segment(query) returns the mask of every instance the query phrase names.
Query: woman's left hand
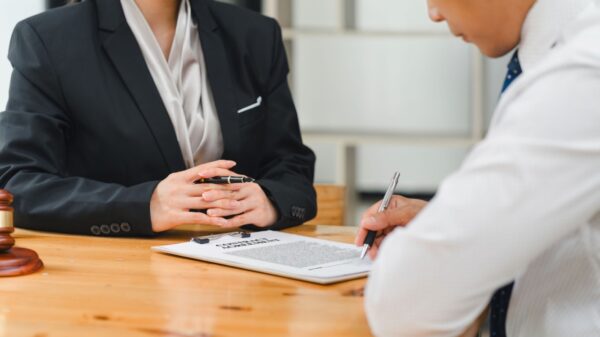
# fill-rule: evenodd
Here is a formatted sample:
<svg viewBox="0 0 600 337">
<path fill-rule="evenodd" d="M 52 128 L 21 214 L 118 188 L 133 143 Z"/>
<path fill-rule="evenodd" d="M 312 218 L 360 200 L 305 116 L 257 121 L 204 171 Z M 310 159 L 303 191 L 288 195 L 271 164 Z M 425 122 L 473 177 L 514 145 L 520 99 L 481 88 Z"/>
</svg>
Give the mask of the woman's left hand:
<svg viewBox="0 0 600 337">
<path fill-rule="evenodd" d="M 203 193 L 202 197 L 207 203 L 226 204 L 230 207 L 224 208 L 215 207 L 207 209 L 207 215 L 221 218 L 231 216 L 222 227 L 239 227 L 245 225 L 250 224 L 260 227 L 265 227 L 273 225 L 277 219 L 277 211 L 270 201 L 261 187 L 255 183 L 244 183 L 240 184 L 231 184 L 227 190 L 211 190 Z M 223 203 L 226 199 L 228 202 Z"/>
</svg>

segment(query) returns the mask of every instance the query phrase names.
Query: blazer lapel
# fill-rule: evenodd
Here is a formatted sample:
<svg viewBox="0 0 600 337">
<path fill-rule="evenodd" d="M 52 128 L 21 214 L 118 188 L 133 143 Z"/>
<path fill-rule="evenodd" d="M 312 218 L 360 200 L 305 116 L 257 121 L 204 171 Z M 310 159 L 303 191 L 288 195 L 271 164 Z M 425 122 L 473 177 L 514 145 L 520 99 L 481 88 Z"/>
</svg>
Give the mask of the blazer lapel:
<svg viewBox="0 0 600 337">
<path fill-rule="evenodd" d="M 119 0 L 95 0 L 98 10 L 100 33 L 103 47 L 135 101 L 153 135 L 167 166 L 172 173 L 186 169 L 173 126 L 151 75 L 148 69 L 138 44 L 127 23 Z"/>
<path fill-rule="evenodd" d="M 224 144 L 224 151 L 223 158 L 235 160 L 239 158 L 240 152 L 240 139 L 236 105 L 235 93 L 232 80 L 232 76 L 228 62 L 228 56 L 222 36 L 219 33 L 219 27 L 210 12 L 210 10 L 206 0 L 192 0 L 191 4 L 194 15 L 198 24 L 199 33 L 207 71 L 208 80 L 211 87 L 221 126 Z"/>
</svg>

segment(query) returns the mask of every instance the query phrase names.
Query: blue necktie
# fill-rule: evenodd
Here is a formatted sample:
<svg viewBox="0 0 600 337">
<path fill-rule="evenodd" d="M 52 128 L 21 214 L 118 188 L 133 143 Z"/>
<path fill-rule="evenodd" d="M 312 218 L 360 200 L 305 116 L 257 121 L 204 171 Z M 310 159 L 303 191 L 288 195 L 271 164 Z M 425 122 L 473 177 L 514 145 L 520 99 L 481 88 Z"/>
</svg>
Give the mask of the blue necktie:
<svg viewBox="0 0 600 337">
<path fill-rule="evenodd" d="M 506 322 L 508 309 L 511 295 L 514 283 L 511 283 L 497 290 L 492 297 L 490 304 L 490 337 L 506 337 Z M 508 72 L 503 85 L 502 92 L 504 92 L 517 77 L 521 75 L 522 71 L 518 56 L 518 51 L 516 51 L 513 56 L 508 66 Z"/>
<path fill-rule="evenodd" d="M 517 77 L 521 75 L 522 71 L 518 55 L 518 51 L 515 51 L 514 55 L 512 56 L 511 60 L 508 65 L 508 71 L 502 88 L 502 92 L 504 92 Z"/>
</svg>

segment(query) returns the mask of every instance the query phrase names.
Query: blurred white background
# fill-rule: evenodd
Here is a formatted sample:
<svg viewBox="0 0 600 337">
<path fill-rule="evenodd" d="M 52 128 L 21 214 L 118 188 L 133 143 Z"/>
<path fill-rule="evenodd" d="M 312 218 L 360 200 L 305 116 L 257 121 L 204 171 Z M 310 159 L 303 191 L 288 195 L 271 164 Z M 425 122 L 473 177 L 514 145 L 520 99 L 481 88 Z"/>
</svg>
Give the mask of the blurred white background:
<svg viewBox="0 0 600 337">
<path fill-rule="evenodd" d="M 46 2 L 42 0 L 21 0 L 17 1 L 2 1 L 0 4 L 0 107 L 0 111 L 4 110 L 8 97 L 9 84 L 12 68 L 7 58 L 9 43 L 12 31 L 17 22 L 27 17 L 38 13 L 44 10 Z"/>
</svg>

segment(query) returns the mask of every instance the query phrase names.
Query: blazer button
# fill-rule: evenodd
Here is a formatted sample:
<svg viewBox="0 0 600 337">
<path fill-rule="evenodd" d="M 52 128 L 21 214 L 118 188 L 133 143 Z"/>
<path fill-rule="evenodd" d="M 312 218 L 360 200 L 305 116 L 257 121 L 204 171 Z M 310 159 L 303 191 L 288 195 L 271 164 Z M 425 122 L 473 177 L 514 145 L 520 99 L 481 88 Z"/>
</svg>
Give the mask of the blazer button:
<svg viewBox="0 0 600 337">
<path fill-rule="evenodd" d="M 126 222 L 122 222 L 124 223 L 121 223 L 120 228 L 121 226 L 121 231 L 126 232 L 130 232 L 131 230 L 130 224 Z"/>
<path fill-rule="evenodd" d="M 114 233 L 119 233 L 121 230 L 121 228 L 119 224 L 117 223 L 112 223 L 110 226 L 111 231 Z"/>
<path fill-rule="evenodd" d="M 102 233 L 107 235 L 110 234 L 110 229 L 109 225 L 108 225 L 105 224 L 100 226 L 100 229 Z"/>
<path fill-rule="evenodd" d="M 92 234 L 96 235 L 100 235 L 101 234 L 101 230 L 99 226 L 95 225 L 93 226 L 91 226 L 91 230 Z"/>
</svg>

